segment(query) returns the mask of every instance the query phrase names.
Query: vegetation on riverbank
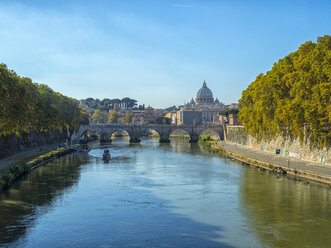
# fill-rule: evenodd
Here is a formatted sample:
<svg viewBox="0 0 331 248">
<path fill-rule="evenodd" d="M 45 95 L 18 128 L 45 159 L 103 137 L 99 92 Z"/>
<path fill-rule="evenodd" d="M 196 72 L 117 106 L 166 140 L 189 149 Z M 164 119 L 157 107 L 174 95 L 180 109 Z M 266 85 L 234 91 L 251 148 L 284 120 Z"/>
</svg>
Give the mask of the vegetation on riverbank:
<svg viewBox="0 0 331 248">
<path fill-rule="evenodd" d="M 218 141 L 212 139 L 210 135 L 204 135 L 206 136 L 201 136 L 199 139 L 198 144 L 207 149 L 211 152 L 215 153 L 218 152 L 218 149 L 213 148 L 212 145 L 218 143 Z"/>
<path fill-rule="evenodd" d="M 301 45 L 298 50 L 288 55 L 274 64 L 272 69 L 265 74 L 258 75 L 255 81 L 251 83 L 247 89 L 243 91 L 241 99 L 239 101 L 239 120 L 244 125 L 247 132 L 259 140 L 269 140 L 278 136 L 299 138 L 302 143 L 305 138 L 309 139 L 311 145 L 319 147 L 328 147 L 331 142 L 331 106 L 330 102 L 331 94 L 331 36 L 326 35 L 323 37 L 319 37 L 316 43 L 309 41 Z"/>
<path fill-rule="evenodd" d="M 190 136 L 182 135 L 171 135 L 170 138 L 171 139 L 181 140 L 189 142 L 190 138 Z"/>
<path fill-rule="evenodd" d="M 5 136 L 15 134 L 18 136 L 23 133 L 36 132 L 50 132 L 67 130 L 72 131 L 80 126 L 81 123 L 89 123 L 89 117 L 86 111 L 78 107 L 78 101 L 54 91 L 45 84 L 41 84 L 33 83 L 31 79 L 27 77 L 19 77 L 13 70 L 9 70 L 5 64 L 0 64 L 0 135 Z"/>
<path fill-rule="evenodd" d="M 35 158 L 31 159 L 28 160 L 24 159 L 23 160 L 13 164 L 6 169 L 2 171 L 0 171 L 0 190 L 3 189 L 7 188 L 17 179 L 26 174 L 33 169 L 53 159 L 66 155 L 75 151 L 77 151 L 75 149 L 71 148 L 59 148 L 56 150 L 54 150 L 47 153 L 39 156 Z"/>
</svg>

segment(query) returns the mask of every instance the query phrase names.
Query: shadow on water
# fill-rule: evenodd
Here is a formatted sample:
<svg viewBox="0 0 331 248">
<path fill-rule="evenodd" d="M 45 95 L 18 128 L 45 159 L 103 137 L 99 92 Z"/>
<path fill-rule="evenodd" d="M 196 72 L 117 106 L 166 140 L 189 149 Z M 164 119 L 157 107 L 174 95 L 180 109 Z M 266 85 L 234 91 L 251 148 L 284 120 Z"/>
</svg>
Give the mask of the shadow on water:
<svg viewBox="0 0 331 248">
<path fill-rule="evenodd" d="M 0 192 L 0 245 L 13 242 L 25 235 L 28 227 L 30 227 L 38 216 L 38 211 L 42 209 L 39 207 L 51 207 L 55 200 L 63 196 L 66 192 L 68 190 L 76 185 L 80 177 L 78 163 L 79 165 L 79 157 L 74 155 L 68 155 L 57 160 L 52 161 L 50 166 L 42 166 L 38 168 L 31 173 L 23 177 L 15 183 L 8 189 Z"/>
<path fill-rule="evenodd" d="M 102 164 L 98 158 L 91 156 L 83 156 L 74 154 L 63 157 L 37 169 L 18 182 L 9 190 L 0 195 L 0 247 L 233 247 L 220 241 L 224 227 L 200 223 L 188 217 L 173 212 L 174 208 L 169 201 L 157 197 L 143 187 L 153 187 L 153 183 L 145 178 L 141 178 L 139 173 L 126 169 L 132 165 L 132 161 L 124 156 L 120 167 Z M 116 159 L 121 161 L 121 156 Z M 133 145 L 139 148 L 140 145 Z"/>
</svg>

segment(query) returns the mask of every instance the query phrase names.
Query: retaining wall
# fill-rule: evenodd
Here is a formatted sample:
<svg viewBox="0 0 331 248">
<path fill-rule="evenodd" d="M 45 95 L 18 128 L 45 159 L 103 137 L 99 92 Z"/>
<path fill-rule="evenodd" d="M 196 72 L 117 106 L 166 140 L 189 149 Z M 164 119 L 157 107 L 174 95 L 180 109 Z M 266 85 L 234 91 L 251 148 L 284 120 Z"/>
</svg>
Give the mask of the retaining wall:
<svg viewBox="0 0 331 248">
<path fill-rule="evenodd" d="M 254 138 L 250 135 L 245 132 L 245 128 L 242 126 L 226 126 L 226 140 L 239 144 L 249 146 L 263 151 L 275 153 L 281 156 L 288 156 L 306 160 L 323 164 L 327 164 L 331 165 L 330 147 L 322 149 L 311 148 L 308 142 L 301 144 L 298 139 L 292 139 L 288 137 L 279 137 L 275 139 L 268 141 L 263 141 L 259 142 Z"/>
<path fill-rule="evenodd" d="M 53 133 L 45 132 L 31 132 L 29 133 L 24 133 L 19 136 L 16 135 L 0 136 L 0 159 L 24 150 L 28 148 L 32 148 L 37 147 L 41 145 L 51 144 L 57 142 L 65 142 L 67 136 L 66 132 L 51 132 Z"/>
</svg>

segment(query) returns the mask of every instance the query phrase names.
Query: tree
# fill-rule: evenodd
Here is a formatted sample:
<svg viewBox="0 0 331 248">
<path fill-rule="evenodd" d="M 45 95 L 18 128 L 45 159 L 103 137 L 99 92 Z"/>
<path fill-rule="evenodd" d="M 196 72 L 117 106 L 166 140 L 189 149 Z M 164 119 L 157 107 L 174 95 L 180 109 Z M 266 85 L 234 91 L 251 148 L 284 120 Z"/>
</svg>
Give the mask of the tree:
<svg viewBox="0 0 331 248">
<path fill-rule="evenodd" d="M 97 122 L 99 124 L 103 124 L 107 122 L 108 115 L 106 114 L 108 113 L 103 112 L 98 109 L 98 110 L 95 111 L 91 118 Z"/>
<path fill-rule="evenodd" d="M 111 111 L 109 115 L 108 122 L 109 124 L 111 120 L 112 123 L 117 123 L 118 121 L 118 113 L 115 111 Z"/>
<path fill-rule="evenodd" d="M 67 127 L 68 138 L 71 139 L 72 135 L 76 129 L 76 131 L 78 131 L 81 125 L 89 125 L 89 115 L 86 110 L 87 109 L 79 109 L 79 114 L 77 111 L 75 116 L 72 120 L 71 125 Z"/>
<path fill-rule="evenodd" d="M 125 116 L 121 119 L 122 121 L 122 123 L 127 124 L 131 124 L 132 122 L 133 117 L 133 113 L 131 111 L 127 111 L 125 114 Z"/>
<path fill-rule="evenodd" d="M 238 114 L 239 112 L 239 110 L 237 109 L 227 109 L 222 111 L 218 114 L 222 115 L 229 116 L 229 114 Z"/>
<path fill-rule="evenodd" d="M 23 133 L 28 133 L 33 131 L 38 132 L 50 132 L 57 131 L 72 130 L 76 128 L 79 119 L 82 113 L 78 105 L 78 100 L 64 96 L 59 93 L 54 91 L 46 85 L 42 84 L 33 83 L 30 78 L 18 76 L 14 71 L 8 69 L 6 65 L 0 63 L 0 135 L 6 136 L 13 134 L 20 135 Z"/>
<path fill-rule="evenodd" d="M 245 127 L 246 131 L 258 139 L 263 139 L 268 140 L 280 136 L 285 136 L 293 138 L 298 138 L 302 143 L 306 137 L 312 146 L 321 147 L 326 147 L 330 146 L 331 140 L 331 104 L 330 100 L 331 96 L 331 37 L 327 35 L 317 38 L 317 44 L 309 41 L 301 45 L 298 50 L 288 55 L 273 65 L 272 69 L 265 74 L 258 75 L 255 81 L 251 83 L 247 89 L 243 91 L 241 99 L 239 101 L 239 119 Z"/>
<path fill-rule="evenodd" d="M 84 100 L 85 104 L 89 107 L 92 107 L 94 104 L 94 99 L 92 98 L 87 98 Z"/>
<path fill-rule="evenodd" d="M 127 105 L 127 107 L 131 108 L 135 108 L 133 107 L 137 106 L 137 101 L 133 99 L 129 99 Z"/>
<path fill-rule="evenodd" d="M 159 124 L 165 124 L 170 125 L 171 123 L 171 119 L 167 117 L 161 116 L 156 118 L 156 123 Z"/>
</svg>

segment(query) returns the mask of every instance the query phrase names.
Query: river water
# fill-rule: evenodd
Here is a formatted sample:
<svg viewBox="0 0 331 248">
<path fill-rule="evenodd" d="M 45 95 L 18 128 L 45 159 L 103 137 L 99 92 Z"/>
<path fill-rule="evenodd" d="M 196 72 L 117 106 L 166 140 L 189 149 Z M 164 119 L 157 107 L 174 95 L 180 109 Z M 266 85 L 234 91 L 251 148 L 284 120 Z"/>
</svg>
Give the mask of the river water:
<svg viewBox="0 0 331 248">
<path fill-rule="evenodd" d="M 129 144 L 127 140 L 115 140 L 111 145 L 103 146 L 96 143 L 92 144 L 93 148 L 88 154 L 71 154 L 53 161 L 35 170 L 17 183 L 9 190 L 0 194 L 0 247 L 98 247 L 102 248 L 111 247 L 266 247 L 331 247 L 331 190 L 322 186 L 291 180 L 287 178 L 242 165 L 225 158 L 221 158 L 205 151 L 196 144 L 173 142 L 169 144 L 159 144 L 157 140 L 149 139 L 137 144 Z M 105 148 L 109 148 L 113 159 L 108 164 L 104 163 L 101 158 Z"/>
</svg>

